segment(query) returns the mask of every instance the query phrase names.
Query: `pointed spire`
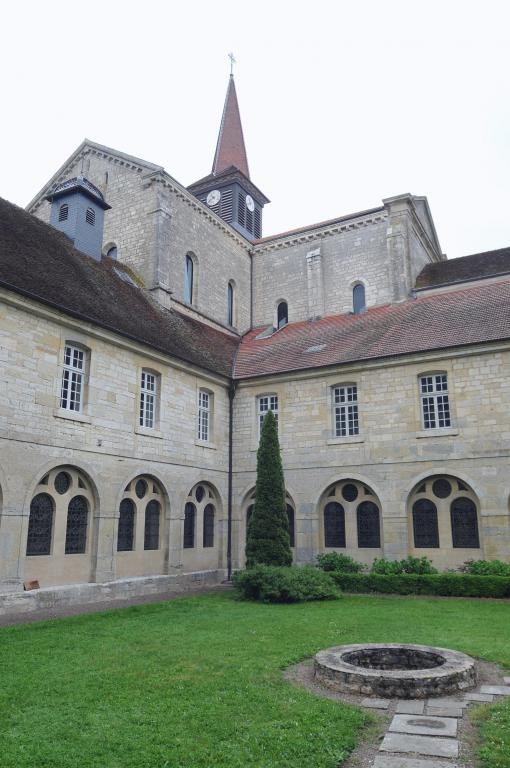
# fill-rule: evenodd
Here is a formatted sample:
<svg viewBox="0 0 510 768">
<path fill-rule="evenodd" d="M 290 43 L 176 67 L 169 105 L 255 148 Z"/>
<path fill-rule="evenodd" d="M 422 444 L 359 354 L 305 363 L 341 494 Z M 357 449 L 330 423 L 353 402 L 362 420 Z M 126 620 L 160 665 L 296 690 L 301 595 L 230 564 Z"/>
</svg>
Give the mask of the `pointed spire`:
<svg viewBox="0 0 510 768">
<path fill-rule="evenodd" d="M 231 72 L 228 86 L 212 170 L 215 175 L 228 168 L 234 166 L 249 179 L 249 172 L 246 152 L 234 80 L 233 74 Z"/>
</svg>

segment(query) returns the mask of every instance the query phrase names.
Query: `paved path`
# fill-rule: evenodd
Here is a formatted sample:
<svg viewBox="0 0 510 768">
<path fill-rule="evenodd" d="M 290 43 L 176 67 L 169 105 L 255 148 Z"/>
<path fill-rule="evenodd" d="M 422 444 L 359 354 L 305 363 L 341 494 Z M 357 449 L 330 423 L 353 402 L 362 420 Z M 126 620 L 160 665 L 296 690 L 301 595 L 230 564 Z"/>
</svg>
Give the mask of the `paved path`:
<svg viewBox="0 0 510 768">
<path fill-rule="evenodd" d="M 461 768 L 456 761 L 460 754 L 459 731 L 459 723 L 469 706 L 493 701 L 510 695 L 510 677 L 504 677 L 499 685 L 481 685 L 468 693 L 445 698 L 433 698 L 426 700 L 402 700 L 364 699 L 361 703 L 364 707 L 381 711 L 390 711 L 394 714 L 374 762 L 373 768 Z"/>
</svg>

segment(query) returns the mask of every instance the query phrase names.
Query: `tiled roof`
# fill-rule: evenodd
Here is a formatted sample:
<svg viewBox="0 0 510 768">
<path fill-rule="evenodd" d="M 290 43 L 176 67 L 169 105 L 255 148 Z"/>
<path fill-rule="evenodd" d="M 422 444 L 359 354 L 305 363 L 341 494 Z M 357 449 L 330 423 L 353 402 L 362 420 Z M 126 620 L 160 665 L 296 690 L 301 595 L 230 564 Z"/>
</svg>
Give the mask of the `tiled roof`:
<svg viewBox="0 0 510 768">
<path fill-rule="evenodd" d="M 233 361 L 239 342 L 238 338 L 222 332 L 174 310 L 167 310 L 152 300 L 146 292 L 129 279 L 129 274 L 120 263 L 104 258 L 98 262 L 75 249 L 67 237 L 22 209 L 0 198 L 0 285 L 18 293 L 53 307 L 70 315 L 118 333 L 161 352 L 227 377 L 231 375 Z"/>
<path fill-rule="evenodd" d="M 376 307 L 358 315 L 343 315 L 327 317 L 318 320 L 291 323 L 264 340 L 255 338 L 262 332 L 260 328 L 252 331 L 243 338 L 235 364 L 235 378 L 239 379 L 342 364 L 499 340 L 510 338 L 510 280 L 407 300 L 399 304 Z"/>
<path fill-rule="evenodd" d="M 212 173 L 217 174 L 233 165 L 249 179 L 249 170 L 237 98 L 234 80 L 231 74 L 229 81 L 213 165 Z"/>
<path fill-rule="evenodd" d="M 427 264 L 419 275 L 416 281 L 416 289 L 423 289 L 441 285 L 476 280 L 503 274 L 510 273 L 510 247 L 471 255 L 435 263 Z"/>
</svg>

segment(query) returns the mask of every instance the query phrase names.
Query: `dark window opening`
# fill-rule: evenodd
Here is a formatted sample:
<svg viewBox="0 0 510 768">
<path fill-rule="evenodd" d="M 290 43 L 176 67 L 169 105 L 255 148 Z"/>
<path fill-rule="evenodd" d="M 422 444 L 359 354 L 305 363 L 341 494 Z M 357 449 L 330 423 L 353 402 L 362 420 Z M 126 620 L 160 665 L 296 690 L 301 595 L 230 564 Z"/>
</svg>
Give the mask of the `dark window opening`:
<svg viewBox="0 0 510 768">
<path fill-rule="evenodd" d="M 450 511 L 451 517 L 453 548 L 480 548 L 478 525 L 476 506 L 470 499 L 462 497 L 456 499 L 452 502 Z"/>
<path fill-rule="evenodd" d="M 144 479 L 140 479 L 136 482 L 135 486 L 135 490 L 136 496 L 140 499 L 142 499 L 145 495 L 147 491 L 147 484 Z"/>
<path fill-rule="evenodd" d="M 51 550 L 51 540 L 53 520 L 53 500 L 48 494 L 42 493 L 33 498 L 30 507 L 30 512 L 27 542 L 26 555 L 30 556 L 39 555 L 49 555 Z"/>
<path fill-rule="evenodd" d="M 358 491 L 355 485 L 351 483 L 347 483 L 349 484 L 344 485 L 342 489 L 342 496 L 346 501 L 351 502 L 355 500 L 358 496 Z"/>
<path fill-rule="evenodd" d="M 414 541 L 415 548 L 439 548 L 439 538 L 437 509 L 434 503 L 427 499 L 420 499 L 414 503 L 412 510 Z"/>
<path fill-rule="evenodd" d="M 442 499 L 447 498 L 451 494 L 452 490 L 451 483 L 447 479 L 443 478 L 439 478 L 433 482 L 432 489 L 435 496 Z"/>
<path fill-rule="evenodd" d="M 185 504 L 184 527 L 183 548 L 194 548 L 195 544 L 195 525 L 196 509 L 193 503 L 189 502 Z"/>
<path fill-rule="evenodd" d="M 287 302 L 283 301 L 278 304 L 277 311 L 277 327 L 278 329 L 284 326 L 288 323 L 288 307 Z"/>
<path fill-rule="evenodd" d="M 345 535 L 345 515 L 344 508 L 338 502 L 329 502 L 324 509 L 324 520 L 325 542 L 325 547 L 332 547 L 345 548 L 346 544 Z"/>
<path fill-rule="evenodd" d="M 61 471 L 56 475 L 54 483 L 55 489 L 59 494 L 63 494 L 67 492 L 71 485 L 71 480 L 70 475 L 66 472 Z"/>
<path fill-rule="evenodd" d="M 117 246 L 113 246 L 108 249 L 106 256 L 110 258 L 116 260 L 118 251 L 117 250 Z"/>
<path fill-rule="evenodd" d="M 288 528 L 290 545 L 291 549 L 295 547 L 295 518 L 294 511 L 291 505 L 287 503 L 286 510 L 288 522 Z"/>
<path fill-rule="evenodd" d="M 69 502 L 68 509 L 65 548 L 65 554 L 84 554 L 86 549 L 86 542 L 88 515 L 88 504 L 86 498 L 82 496 L 76 496 Z"/>
<path fill-rule="evenodd" d="M 357 507 L 357 521 L 358 543 L 358 548 L 380 548 L 381 544 L 380 537 L 380 529 L 379 510 L 375 503 L 368 501 L 364 501 Z"/>
<path fill-rule="evenodd" d="M 69 207 L 67 203 L 65 203 L 60 206 L 59 210 L 58 221 L 60 222 L 64 221 L 68 219 L 69 211 Z"/>
<path fill-rule="evenodd" d="M 233 285 L 229 282 L 227 289 L 227 321 L 229 325 L 234 325 L 234 292 Z"/>
<path fill-rule="evenodd" d="M 160 503 L 154 500 L 150 500 L 147 505 L 145 512 L 144 545 L 144 550 L 155 550 L 159 549 L 160 508 Z"/>
<path fill-rule="evenodd" d="M 356 284 L 353 289 L 353 312 L 356 314 L 363 312 L 366 306 L 365 299 L 365 287 L 361 284 Z"/>
<path fill-rule="evenodd" d="M 215 510 L 213 504 L 209 504 L 204 508 L 203 519 L 203 547 L 214 547 L 214 526 Z"/>
<path fill-rule="evenodd" d="M 194 268 L 193 259 L 188 255 L 186 258 L 185 286 L 184 297 L 184 301 L 192 305 L 193 299 L 193 276 Z"/>
<path fill-rule="evenodd" d="M 118 527 L 117 551 L 133 551 L 134 535 L 135 507 L 134 503 L 131 499 L 123 499 L 120 504 L 120 513 Z"/>
</svg>

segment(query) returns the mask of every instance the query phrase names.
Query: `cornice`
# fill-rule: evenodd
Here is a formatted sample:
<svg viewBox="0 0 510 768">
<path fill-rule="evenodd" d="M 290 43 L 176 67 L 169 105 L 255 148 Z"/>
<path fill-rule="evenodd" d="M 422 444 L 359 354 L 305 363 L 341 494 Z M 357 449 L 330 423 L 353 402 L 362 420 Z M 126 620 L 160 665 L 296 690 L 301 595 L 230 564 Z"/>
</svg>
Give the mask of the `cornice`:
<svg viewBox="0 0 510 768">
<path fill-rule="evenodd" d="M 323 226 L 317 228 L 312 225 L 309 229 L 277 237 L 273 240 L 253 246 L 253 255 L 266 252 L 273 251 L 292 246 L 324 239 L 341 233 L 359 229 L 375 224 L 382 223 L 387 220 L 388 216 L 387 211 L 379 211 L 376 213 L 358 217 L 345 221 L 345 220 Z"/>
</svg>

